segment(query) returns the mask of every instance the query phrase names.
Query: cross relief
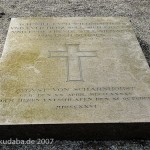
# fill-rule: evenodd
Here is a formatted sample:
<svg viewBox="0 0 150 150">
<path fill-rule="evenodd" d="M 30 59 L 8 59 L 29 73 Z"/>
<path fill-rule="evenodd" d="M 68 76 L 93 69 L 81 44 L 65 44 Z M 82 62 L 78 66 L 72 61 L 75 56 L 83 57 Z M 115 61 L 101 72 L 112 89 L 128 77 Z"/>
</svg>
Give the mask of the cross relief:
<svg viewBox="0 0 150 150">
<path fill-rule="evenodd" d="M 66 51 L 49 51 L 50 56 L 49 57 L 49 58 L 54 57 L 59 57 L 67 59 L 67 81 L 83 81 L 82 67 L 81 60 L 83 57 L 88 58 L 92 57 L 96 57 L 96 51 L 80 51 L 79 44 L 66 44 Z"/>
</svg>

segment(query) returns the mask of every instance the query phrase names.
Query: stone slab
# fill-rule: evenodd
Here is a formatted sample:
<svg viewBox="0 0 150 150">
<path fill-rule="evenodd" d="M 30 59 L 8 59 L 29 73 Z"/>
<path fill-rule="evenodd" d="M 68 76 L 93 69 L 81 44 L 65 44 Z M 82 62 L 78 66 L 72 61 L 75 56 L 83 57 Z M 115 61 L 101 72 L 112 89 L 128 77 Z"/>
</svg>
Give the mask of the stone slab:
<svg viewBox="0 0 150 150">
<path fill-rule="evenodd" d="M 9 125 L 35 125 L 39 124 L 56 125 L 63 125 L 75 124 L 78 126 L 91 124 L 92 126 L 97 124 L 102 125 L 114 124 L 148 123 L 149 126 L 150 116 L 150 70 L 130 24 L 127 18 L 121 17 L 83 17 L 73 18 L 12 18 L 1 60 L 1 108 L 0 123 L 2 126 Z M 140 132 L 144 131 L 141 125 Z M 114 133 L 117 132 L 117 126 Z M 126 132 L 124 127 L 124 133 Z"/>
</svg>

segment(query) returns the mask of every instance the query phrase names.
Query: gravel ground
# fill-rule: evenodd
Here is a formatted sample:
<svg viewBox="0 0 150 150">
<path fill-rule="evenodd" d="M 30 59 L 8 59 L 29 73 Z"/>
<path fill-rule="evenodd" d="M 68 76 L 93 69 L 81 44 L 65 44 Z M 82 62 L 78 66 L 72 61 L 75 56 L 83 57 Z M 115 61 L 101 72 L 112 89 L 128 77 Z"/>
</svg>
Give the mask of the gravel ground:
<svg viewBox="0 0 150 150">
<path fill-rule="evenodd" d="M 123 16 L 128 17 L 132 24 L 136 35 L 139 42 L 141 46 L 147 60 L 150 66 L 150 0 L 0 0 L 0 54 L 2 51 L 8 28 L 11 17 L 44 16 L 66 17 L 73 16 L 71 17 L 84 16 Z M 110 150 L 150 150 L 150 141 L 102 141 L 54 141 L 54 143 L 50 145 L 11 145 L 13 146 L 5 145 L 0 145 L 0 149 L 9 150 L 9 149 L 16 150 L 14 149 L 23 150 L 55 150 L 99 150 L 103 149 Z"/>
</svg>

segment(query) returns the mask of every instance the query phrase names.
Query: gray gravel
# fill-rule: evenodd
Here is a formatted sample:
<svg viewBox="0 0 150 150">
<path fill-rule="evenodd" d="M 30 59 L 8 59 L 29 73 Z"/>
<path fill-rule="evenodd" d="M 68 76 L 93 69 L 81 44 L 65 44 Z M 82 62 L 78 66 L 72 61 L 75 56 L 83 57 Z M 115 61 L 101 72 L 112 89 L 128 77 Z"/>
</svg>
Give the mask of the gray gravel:
<svg viewBox="0 0 150 150">
<path fill-rule="evenodd" d="M 11 16 L 12 17 L 46 16 L 65 17 L 70 16 L 74 17 L 81 16 L 124 16 L 128 17 L 132 24 L 138 40 L 150 66 L 150 0 L 0 0 L 0 51 L 2 54 L 2 51 L 8 28 Z M 23 150 L 65 150 L 99 150 L 103 149 L 110 150 L 150 150 L 150 141 L 102 141 L 104 142 L 98 141 L 58 141 L 54 141 L 54 143 L 50 145 L 11 145 L 13 146 L 7 145 L 0 145 L 0 150 L 10 150 L 8 149 L 16 150 L 14 149 Z"/>
</svg>

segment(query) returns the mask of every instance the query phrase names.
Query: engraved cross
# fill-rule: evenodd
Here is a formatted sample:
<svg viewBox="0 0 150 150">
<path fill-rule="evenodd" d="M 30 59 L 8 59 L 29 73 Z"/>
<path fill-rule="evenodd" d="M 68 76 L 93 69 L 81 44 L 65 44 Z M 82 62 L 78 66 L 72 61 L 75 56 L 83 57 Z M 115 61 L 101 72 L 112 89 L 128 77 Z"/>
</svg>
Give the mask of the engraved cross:
<svg viewBox="0 0 150 150">
<path fill-rule="evenodd" d="M 79 48 L 79 44 L 66 44 L 66 49 L 68 50 L 64 51 L 49 51 L 50 55 L 50 57 L 65 57 L 67 60 L 67 66 L 68 70 L 67 75 L 67 81 L 83 81 L 82 69 L 81 64 L 81 58 L 84 57 L 96 57 L 96 52 L 94 51 L 80 51 Z"/>
</svg>

